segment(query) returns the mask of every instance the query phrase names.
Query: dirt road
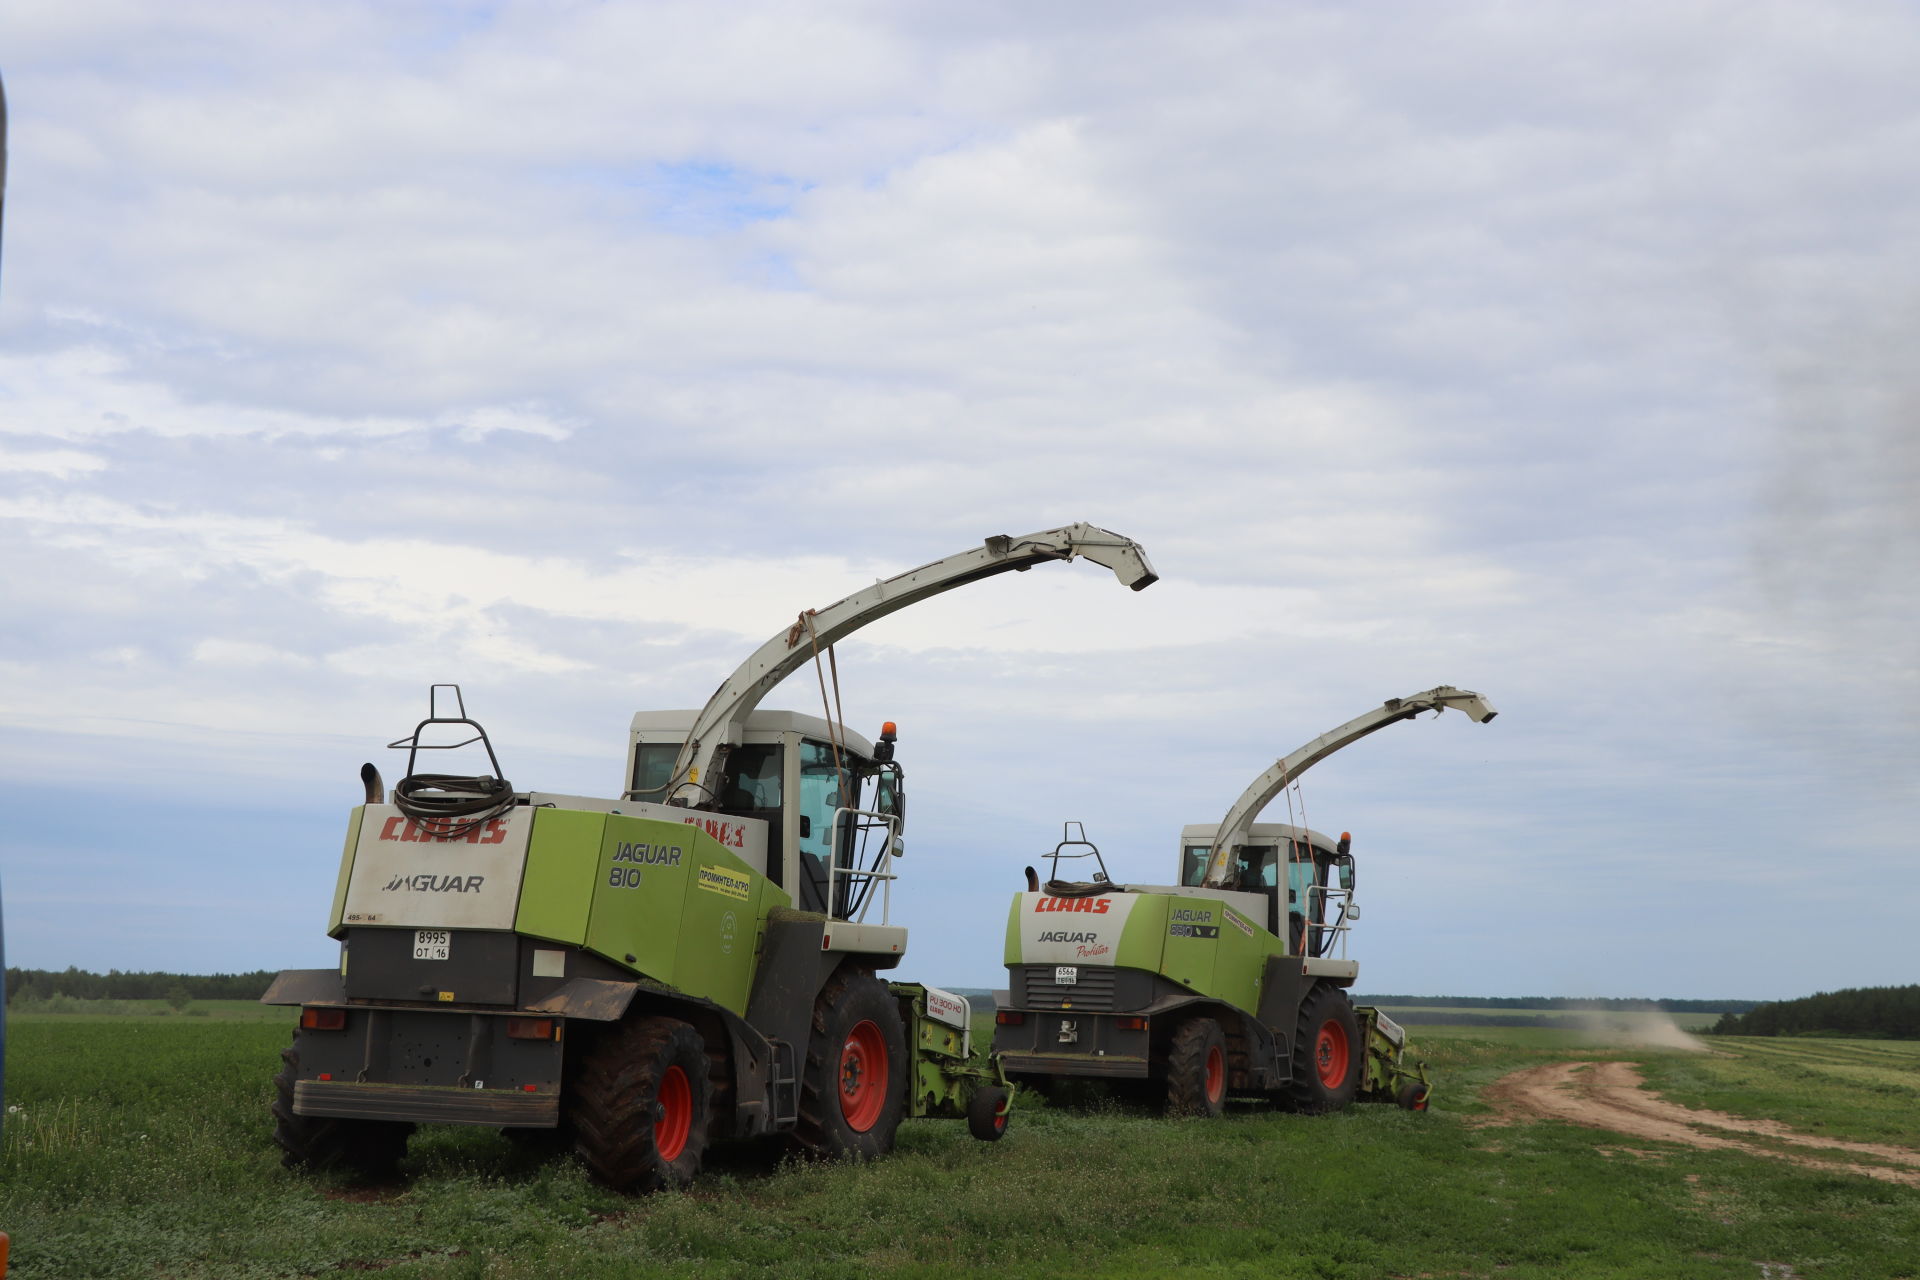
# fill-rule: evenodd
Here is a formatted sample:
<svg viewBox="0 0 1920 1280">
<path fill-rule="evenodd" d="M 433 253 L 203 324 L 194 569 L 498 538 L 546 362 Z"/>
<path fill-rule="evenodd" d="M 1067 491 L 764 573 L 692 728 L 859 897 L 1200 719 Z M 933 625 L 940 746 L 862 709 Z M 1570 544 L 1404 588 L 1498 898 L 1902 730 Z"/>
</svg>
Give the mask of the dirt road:
<svg viewBox="0 0 1920 1280">
<path fill-rule="evenodd" d="M 1630 1136 L 1711 1149 L 1732 1149 L 1816 1168 L 1848 1172 L 1895 1183 L 1920 1187 L 1920 1152 L 1890 1145 L 1854 1142 L 1805 1134 L 1779 1123 L 1678 1106 L 1647 1090 L 1636 1065 L 1625 1061 L 1553 1063 L 1516 1072 L 1492 1084 L 1486 1095 L 1496 1108 L 1496 1124 L 1531 1119 L 1558 1119 Z M 1846 1155 L 1870 1156 L 1886 1164 L 1851 1162 Z"/>
</svg>

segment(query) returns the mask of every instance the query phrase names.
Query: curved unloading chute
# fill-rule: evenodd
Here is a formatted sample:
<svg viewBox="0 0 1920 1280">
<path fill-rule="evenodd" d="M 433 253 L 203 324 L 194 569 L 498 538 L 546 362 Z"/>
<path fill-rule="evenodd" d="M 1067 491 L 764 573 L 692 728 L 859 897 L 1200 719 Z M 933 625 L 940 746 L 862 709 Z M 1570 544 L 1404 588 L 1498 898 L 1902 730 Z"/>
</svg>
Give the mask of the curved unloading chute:
<svg viewBox="0 0 1920 1280">
<path fill-rule="evenodd" d="M 1234 851 L 1246 843 L 1256 817 L 1287 784 L 1321 760 L 1381 728 L 1431 710 L 1437 713 L 1450 707 L 1460 710 L 1476 723 L 1490 722 L 1498 713 L 1480 694 L 1445 685 L 1407 697 L 1389 699 L 1378 707 L 1314 739 L 1281 758 L 1249 786 L 1234 803 L 1219 826 L 1211 846 L 1204 884 L 1216 888 L 1231 887 Z"/>
<path fill-rule="evenodd" d="M 801 622 L 772 636 L 719 687 L 699 714 L 676 761 L 671 803 L 688 803 L 687 790 L 697 796 L 706 790 L 701 783 L 723 765 L 727 750 L 738 743 L 747 717 L 770 691 L 815 654 L 875 620 L 927 598 L 1003 572 L 1025 570 L 1037 564 L 1081 557 L 1111 569 L 1122 584 L 1138 592 L 1158 580 L 1142 547 L 1126 537 L 1082 522 L 1018 537 L 1002 535 L 987 538 L 982 545 L 891 577 L 826 607 L 803 614 Z"/>
</svg>

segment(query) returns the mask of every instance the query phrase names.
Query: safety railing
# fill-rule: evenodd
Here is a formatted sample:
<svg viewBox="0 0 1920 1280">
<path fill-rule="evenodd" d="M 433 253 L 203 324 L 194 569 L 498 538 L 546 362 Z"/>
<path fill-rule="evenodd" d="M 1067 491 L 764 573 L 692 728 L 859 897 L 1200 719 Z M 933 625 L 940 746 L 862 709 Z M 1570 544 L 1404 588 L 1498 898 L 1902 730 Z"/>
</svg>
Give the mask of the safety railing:
<svg viewBox="0 0 1920 1280">
<path fill-rule="evenodd" d="M 899 876 L 890 870 L 898 835 L 899 816 L 872 810 L 841 807 L 835 809 L 831 820 L 829 848 L 836 853 L 829 861 L 827 897 L 830 912 L 840 901 L 841 881 L 845 882 L 847 905 L 844 919 L 854 923 L 869 923 L 867 915 L 873 905 L 874 889 L 878 885 L 883 925 L 889 923 L 891 883 Z M 883 842 L 871 865 L 863 868 L 856 864 L 864 851 L 865 838 L 876 830 L 882 833 Z M 843 821 L 852 823 L 847 846 L 853 865 L 841 865 L 837 853 L 842 848 L 840 834 Z"/>
<path fill-rule="evenodd" d="M 1308 923 L 1309 954 L 1322 958 L 1345 959 L 1348 936 L 1359 913 L 1352 900 L 1354 891 L 1335 885 L 1330 886 L 1315 884 L 1307 888 L 1308 920 L 1318 919 L 1327 922 L 1320 924 Z"/>
</svg>

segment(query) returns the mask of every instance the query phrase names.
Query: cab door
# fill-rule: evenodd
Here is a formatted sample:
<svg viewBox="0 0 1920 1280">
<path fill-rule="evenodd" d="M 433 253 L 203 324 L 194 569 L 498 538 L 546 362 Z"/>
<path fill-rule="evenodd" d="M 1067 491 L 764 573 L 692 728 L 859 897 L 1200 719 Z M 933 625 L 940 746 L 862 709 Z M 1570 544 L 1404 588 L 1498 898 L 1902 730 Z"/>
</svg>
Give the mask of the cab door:
<svg viewBox="0 0 1920 1280">
<path fill-rule="evenodd" d="M 842 748 L 837 761 L 831 744 L 802 738 L 797 747 L 796 847 L 799 854 L 799 905 L 806 910 L 822 912 L 836 918 L 845 918 L 847 914 L 855 823 L 843 820 L 836 836 L 833 818 L 838 808 L 858 808 L 859 788 L 858 760 Z"/>
</svg>

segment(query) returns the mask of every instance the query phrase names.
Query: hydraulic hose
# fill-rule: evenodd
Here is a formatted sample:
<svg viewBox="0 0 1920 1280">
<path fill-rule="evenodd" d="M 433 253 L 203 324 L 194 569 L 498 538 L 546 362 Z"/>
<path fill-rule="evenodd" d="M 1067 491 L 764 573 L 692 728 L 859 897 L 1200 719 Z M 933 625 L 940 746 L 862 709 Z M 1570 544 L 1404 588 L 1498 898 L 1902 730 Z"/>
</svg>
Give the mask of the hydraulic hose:
<svg viewBox="0 0 1920 1280">
<path fill-rule="evenodd" d="M 507 780 L 490 776 L 415 774 L 402 779 L 393 787 L 392 802 L 403 814 L 419 822 L 441 840 L 463 839 L 511 809 L 516 801 L 513 787 Z"/>
</svg>

